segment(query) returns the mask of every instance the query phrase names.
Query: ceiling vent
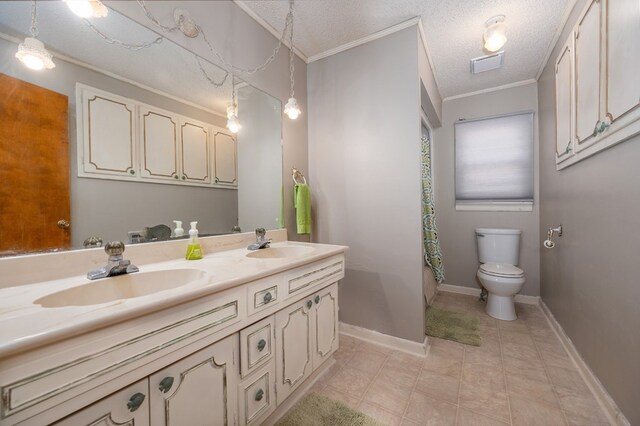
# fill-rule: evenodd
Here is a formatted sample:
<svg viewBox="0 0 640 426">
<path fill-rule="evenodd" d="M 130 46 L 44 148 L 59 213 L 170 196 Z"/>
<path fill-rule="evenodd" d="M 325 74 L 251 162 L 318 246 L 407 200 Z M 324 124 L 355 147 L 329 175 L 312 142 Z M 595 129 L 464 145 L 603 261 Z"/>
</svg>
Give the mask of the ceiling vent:
<svg viewBox="0 0 640 426">
<path fill-rule="evenodd" d="M 471 60 L 471 73 L 476 74 L 496 69 L 502 67 L 504 63 L 504 50 L 495 54 L 475 58 Z"/>
</svg>

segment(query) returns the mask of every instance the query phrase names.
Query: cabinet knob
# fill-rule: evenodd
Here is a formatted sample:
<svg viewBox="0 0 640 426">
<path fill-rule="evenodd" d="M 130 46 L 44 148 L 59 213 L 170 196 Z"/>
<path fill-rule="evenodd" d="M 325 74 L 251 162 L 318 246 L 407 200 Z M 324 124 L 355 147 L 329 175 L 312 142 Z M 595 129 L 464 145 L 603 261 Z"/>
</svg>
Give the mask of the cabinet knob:
<svg viewBox="0 0 640 426">
<path fill-rule="evenodd" d="M 176 175 L 174 175 L 174 179 L 178 180 L 180 178 Z"/>
<path fill-rule="evenodd" d="M 306 305 L 308 306 L 306 307 L 310 309 L 311 308 L 313 303 L 311 302 L 313 301 L 309 300 Z"/>
<path fill-rule="evenodd" d="M 129 170 L 129 172 L 131 175 L 135 175 L 135 171 L 133 170 Z"/>
<path fill-rule="evenodd" d="M 259 351 L 263 351 L 266 346 L 266 341 L 264 339 L 260 339 L 257 345 L 257 347 Z"/>
<path fill-rule="evenodd" d="M 134 412 L 141 406 L 145 399 L 145 395 L 141 393 L 134 393 L 136 394 L 132 395 L 127 403 L 127 408 L 128 408 L 130 412 Z"/>
<path fill-rule="evenodd" d="M 186 180 L 186 176 L 184 174 L 182 177 L 182 180 Z"/>
<path fill-rule="evenodd" d="M 58 228 L 63 229 L 69 229 L 70 225 L 70 222 L 64 219 L 60 219 L 56 224 Z"/>
<path fill-rule="evenodd" d="M 174 380 L 174 378 L 170 376 L 169 376 L 162 379 L 159 384 L 158 387 L 161 392 L 166 393 L 170 390 L 173 384 Z"/>
<path fill-rule="evenodd" d="M 255 400 L 258 401 L 262 400 L 262 399 L 264 395 L 264 391 L 261 389 L 260 389 L 256 392 L 255 396 Z"/>
<path fill-rule="evenodd" d="M 272 299 L 272 294 L 269 292 L 268 292 L 264 294 L 263 299 L 264 303 L 269 303 Z"/>
<path fill-rule="evenodd" d="M 315 303 L 318 304 L 319 304 L 320 300 L 320 296 L 318 295 L 316 295 L 314 299 Z"/>
</svg>

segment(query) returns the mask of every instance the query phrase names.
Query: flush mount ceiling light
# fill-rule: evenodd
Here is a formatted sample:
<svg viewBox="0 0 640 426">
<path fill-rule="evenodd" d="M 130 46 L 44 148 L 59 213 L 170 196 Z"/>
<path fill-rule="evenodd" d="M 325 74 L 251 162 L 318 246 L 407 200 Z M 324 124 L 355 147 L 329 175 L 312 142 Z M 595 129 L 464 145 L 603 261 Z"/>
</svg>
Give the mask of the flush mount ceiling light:
<svg viewBox="0 0 640 426">
<path fill-rule="evenodd" d="M 490 52 L 495 52 L 501 49 L 507 41 L 506 35 L 505 15 L 497 15 L 486 21 L 485 26 L 486 28 L 483 35 L 484 41 L 484 49 Z"/>
<path fill-rule="evenodd" d="M 99 0 L 63 0 L 67 5 L 72 12 L 79 16 L 83 18 L 95 18 L 106 17 L 108 14 L 108 10 L 106 6 Z"/>
<path fill-rule="evenodd" d="M 32 1 L 31 18 L 31 26 L 30 30 L 32 37 L 26 37 L 23 43 L 20 43 L 17 51 L 15 57 L 21 61 L 27 67 L 34 70 L 51 69 L 55 67 L 55 65 L 52 60 L 52 55 L 47 50 L 42 42 L 37 39 L 38 34 L 36 16 L 37 12 L 35 0 Z"/>
</svg>

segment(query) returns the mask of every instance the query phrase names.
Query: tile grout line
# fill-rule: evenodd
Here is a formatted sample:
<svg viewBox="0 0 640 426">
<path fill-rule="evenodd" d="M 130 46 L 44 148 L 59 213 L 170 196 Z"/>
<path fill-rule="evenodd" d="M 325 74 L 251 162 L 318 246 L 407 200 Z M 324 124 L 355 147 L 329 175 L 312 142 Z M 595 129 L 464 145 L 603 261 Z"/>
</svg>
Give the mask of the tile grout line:
<svg viewBox="0 0 640 426">
<path fill-rule="evenodd" d="M 504 362 L 504 358 L 502 340 L 502 330 L 497 322 L 496 326 L 498 330 L 498 337 L 500 352 L 500 357 L 502 369 L 504 379 L 506 398 L 507 396 L 507 402 L 509 414 L 509 420 L 510 418 L 509 424 L 513 426 L 513 415 L 511 407 L 511 398 L 507 381 L 506 374 L 506 370 Z"/>
<path fill-rule="evenodd" d="M 426 357 L 425 360 L 422 362 L 414 384 L 410 393 L 409 392 L 409 397 L 405 405 L 405 408 L 401 417 L 401 424 L 404 419 L 405 419 L 409 420 L 415 423 L 416 422 L 412 419 L 406 417 L 407 412 L 411 401 L 411 398 L 415 392 L 417 388 L 417 383 L 421 376 L 424 369 L 424 364 L 426 361 Z M 430 351 L 429 349 L 428 354 Z"/>
<path fill-rule="evenodd" d="M 466 351 L 467 351 L 466 347 L 463 347 L 461 364 L 460 369 L 458 380 L 458 390 L 456 414 L 455 419 L 455 423 L 453 423 L 457 426 L 458 424 L 459 414 L 461 406 L 460 403 L 462 384 L 462 380 L 464 369 Z"/>
</svg>

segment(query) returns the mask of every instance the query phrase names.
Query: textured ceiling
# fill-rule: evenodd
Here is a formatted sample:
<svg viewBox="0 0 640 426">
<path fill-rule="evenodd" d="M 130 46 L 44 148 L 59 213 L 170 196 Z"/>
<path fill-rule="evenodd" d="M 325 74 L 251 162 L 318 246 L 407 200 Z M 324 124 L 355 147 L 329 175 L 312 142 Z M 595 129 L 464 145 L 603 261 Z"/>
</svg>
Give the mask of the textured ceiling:
<svg viewBox="0 0 640 426">
<path fill-rule="evenodd" d="M 222 88 L 215 88 L 206 78 L 200 70 L 194 54 L 166 39 L 160 43 L 144 49 L 133 51 L 107 43 L 89 27 L 83 20 L 72 13 L 64 3 L 56 1 L 38 2 L 38 19 L 39 39 L 44 42 L 48 49 L 93 66 L 110 72 L 224 115 L 231 92 L 230 77 Z M 104 34 L 123 42 L 138 44 L 155 40 L 159 36 L 152 31 L 111 10 L 108 17 L 91 20 Z M 21 39 L 29 34 L 31 2 L 25 1 L 0 1 L 0 32 Z M 226 74 L 223 70 L 205 60 L 201 60 L 203 67 L 210 78 L 217 82 L 221 82 Z"/>
<path fill-rule="evenodd" d="M 306 57 L 311 57 L 364 37 L 417 16 L 421 17 L 429 50 L 431 54 L 442 96 L 448 97 L 534 78 L 545 56 L 570 0 L 297 0 L 294 7 L 295 19 L 294 44 Z M 477 75 L 470 74 L 469 65 L 470 59 L 484 55 L 482 48 L 482 37 L 485 21 L 491 17 L 499 14 L 506 15 L 507 35 L 508 40 L 505 46 L 505 65 L 500 69 Z M 241 2 L 252 10 L 276 30 L 281 32 L 289 2 L 280 0 L 246 0 Z"/>
</svg>

